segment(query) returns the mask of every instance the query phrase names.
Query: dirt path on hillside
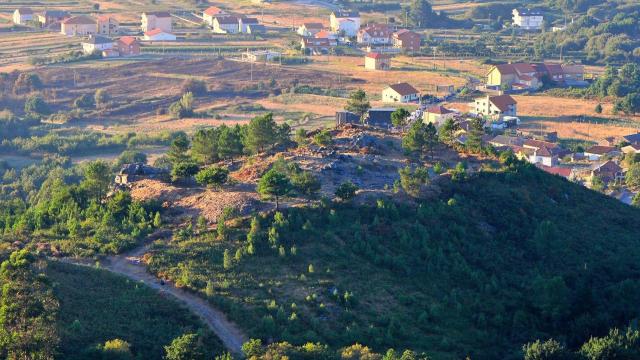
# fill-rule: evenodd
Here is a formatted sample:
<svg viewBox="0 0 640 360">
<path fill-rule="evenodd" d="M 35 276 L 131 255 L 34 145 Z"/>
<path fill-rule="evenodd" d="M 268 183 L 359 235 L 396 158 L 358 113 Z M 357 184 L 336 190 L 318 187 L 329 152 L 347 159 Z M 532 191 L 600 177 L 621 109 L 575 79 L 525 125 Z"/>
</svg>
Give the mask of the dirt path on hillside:
<svg viewBox="0 0 640 360">
<path fill-rule="evenodd" d="M 208 302 L 194 294 L 175 287 L 172 283 L 166 282 L 162 285 L 159 279 L 152 274 L 148 273 L 144 265 L 136 260 L 147 252 L 150 245 L 137 248 L 128 253 L 106 257 L 100 264 L 101 268 L 124 276 L 135 281 L 140 281 L 163 294 L 169 294 L 176 298 L 194 313 L 200 317 L 204 323 L 208 325 L 227 349 L 235 355 L 242 357 L 241 346 L 248 339 L 242 332 L 237 325 L 228 320 L 222 312 L 212 307 Z M 62 260 L 69 263 L 85 266 L 92 266 L 87 261 L 67 258 Z"/>
</svg>

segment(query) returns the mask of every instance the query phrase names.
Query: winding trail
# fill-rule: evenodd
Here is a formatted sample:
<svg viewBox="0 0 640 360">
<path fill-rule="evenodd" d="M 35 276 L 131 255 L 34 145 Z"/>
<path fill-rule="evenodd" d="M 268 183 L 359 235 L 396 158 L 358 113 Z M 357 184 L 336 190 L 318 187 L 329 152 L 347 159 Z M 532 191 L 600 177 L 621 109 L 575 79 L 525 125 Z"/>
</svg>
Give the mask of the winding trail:
<svg viewBox="0 0 640 360">
<path fill-rule="evenodd" d="M 248 338 L 242 332 L 237 325 L 228 320 L 224 313 L 212 307 L 208 302 L 194 294 L 178 288 L 169 282 L 165 282 L 163 286 L 158 278 L 148 272 L 144 265 L 135 260 L 144 254 L 148 249 L 150 245 L 146 245 L 135 249 L 130 252 L 119 255 L 109 256 L 101 261 L 100 267 L 111 272 L 122 275 L 132 280 L 141 282 L 163 294 L 169 294 L 176 298 L 190 310 L 201 318 L 204 323 L 208 325 L 215 334 L 221 341 L 228 351 L 237 356 L 243 357 L 241 347 Z M 87 260 L 66 258 L 59 260 L 72 264 L 84 266 L 92 266 Z"/>
</svg>

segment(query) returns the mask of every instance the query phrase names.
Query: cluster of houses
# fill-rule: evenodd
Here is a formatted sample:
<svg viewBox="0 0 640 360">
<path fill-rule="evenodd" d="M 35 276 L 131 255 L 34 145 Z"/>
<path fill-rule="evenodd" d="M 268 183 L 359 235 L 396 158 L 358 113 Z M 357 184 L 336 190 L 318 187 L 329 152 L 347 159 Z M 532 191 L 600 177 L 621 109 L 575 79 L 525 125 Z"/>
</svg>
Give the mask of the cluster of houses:
<svg viewBox="0 0 640 360">
<path fill-rule="evenodd" d="M 487 79 L 486 84 L 488 88 L 496 90 L 517 91 L 534 91 L 540 88 L 545 80 L 556 86 L 571 86 L 576 87 L 588 85 L 584 76 L 584 67 L 580 65 L 549 63 L 510 63 L 493 66 L 487 74 Z"/>
<path fill-rule="evenodd" d="M 231 14 L 216 6 L 211 6 L 203 11 L 202 18 L 205 24 L 211 28 L 214 33 L 221 34 L 237 34 L 241 33 L 248 34 L 255 34 L 264 33 L 266 29 L 264 25 L 260 24 L 257 18 L 249 17 L 243 15 Z"/>
<path fill-rule="evenodd" d="M 371 54 L 379 54 L 381 59 L 388 59 L 387 53 L 410 52 L 420 51 L 421 39 L 420 35 L 412 31 L 404 29 L 397 30 L 386 24 L 368 24 L 362 27 L 359 13 L 348 10 L 339 10 L 331 13 L 328 28 L 321 23 L 305 22 L 298 27 L 296 32 L 300 35 L 300 42 L 302 50 L 307 54 L 314 55 L 328 54 L 332 48 L 341 43 L 351 43 L 354 38 L 357 45 L 364 47 Z M 385 70 L 389 67 L 378 66 L 377 70 Z"/>
</svg>

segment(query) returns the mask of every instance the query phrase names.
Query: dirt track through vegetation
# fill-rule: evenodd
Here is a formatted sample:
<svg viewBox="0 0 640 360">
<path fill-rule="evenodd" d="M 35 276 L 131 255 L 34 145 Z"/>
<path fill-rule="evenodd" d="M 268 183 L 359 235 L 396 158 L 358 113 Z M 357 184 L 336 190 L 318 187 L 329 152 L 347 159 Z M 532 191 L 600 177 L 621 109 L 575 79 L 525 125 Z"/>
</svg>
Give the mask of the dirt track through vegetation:
<svg viewBox="0 0 640 360">
<path fill-rule="evenodd" d="M 227 350 L 237 356 L 242 356 L 241 346 L 247 339 L 237 325 L 229 321 L 225 315 L 220 311 L 214 308 L 203 299 L 194 294 L 178 288 L 169 282 L 161 284 L 159 279 L 147 272 L 145 266 L 137 263 L 133 260 L 142 256 L 148 249 L 148 245 L 135 249 L 128 253 L 108 257 L 100 264 L 101 268 L 105 269 L 114 273 L 122 275 L 132 280 L 141 282 L 163 294 L 169 294 L 177 299 L 206 323 L 221 341 Z M 69 259 L 65 259 L 66 262 L 78 265 L 91 266 L 84 261 Z"/>
</svg>

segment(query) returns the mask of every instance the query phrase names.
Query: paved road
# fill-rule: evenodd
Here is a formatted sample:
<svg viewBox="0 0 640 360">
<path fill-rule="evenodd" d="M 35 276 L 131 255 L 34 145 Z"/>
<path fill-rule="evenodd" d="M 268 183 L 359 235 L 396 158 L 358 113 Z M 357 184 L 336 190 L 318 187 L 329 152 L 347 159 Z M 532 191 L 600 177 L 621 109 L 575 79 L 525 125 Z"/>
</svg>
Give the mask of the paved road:
<svg viewBox="0 0 640 360">
<path fill-rule="evenodd" d="M 101 263 L 101 267 L 112 272 L 125 276 L 133 280 L 143 282 L 148 286 L 162 293 L 169 294 L 175 297 L 203 320 L 220 339 L 225 347 L 235 355 L 242 356 L 241 346 L 248 339 L 240 330 L 237 325 L 228 320 L 222 312 L 214 308 L 207 302 L 196 295 L 178 288 L 169 283 L 161 285 L 158 278 L 148 273 L 144 265 L 137 263 L 130 259 L 135 259 L 141 256 L 148 250 L 148 246 L 144 246 L 125 254 L 114 256 L 110 256 Z M 89 266 L 86 261 L 69 259 L 63 261 L 75 264 Z"/>
</svg>

